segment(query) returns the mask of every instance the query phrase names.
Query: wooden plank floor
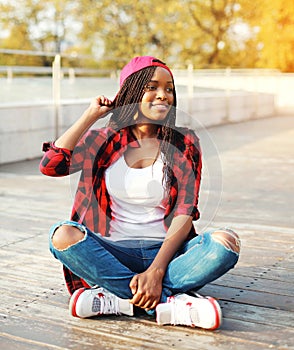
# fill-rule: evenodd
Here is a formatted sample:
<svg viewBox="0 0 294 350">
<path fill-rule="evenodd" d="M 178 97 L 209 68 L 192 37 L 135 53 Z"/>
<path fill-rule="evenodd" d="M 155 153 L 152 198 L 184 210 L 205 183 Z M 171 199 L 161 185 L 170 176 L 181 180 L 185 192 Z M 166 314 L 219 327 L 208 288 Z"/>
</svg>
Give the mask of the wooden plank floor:
<svg viewBox="0 0 294 350">
<path fill-rule="evenodd" d="M 217 349 L 294 349 L 293 318 L 294 305 L 293 220 L 293 200 L 294 196 L 293 179 L 294 119 L 289 117 L 279 117 L 213 128 L 209 130 L 218 147 L 223 169 L 223 186 L 222 202 L 210 227 L 231 226 L 239 232 L 242 242 L 242 253 L 237 267 L 226 275 L 203 288 L 200 293 L 218 298 L 224 315 L 224 321 L 220 329 L 213 332 L 185 327 L 157 326 L 154 320 L 146 315 L 139 315 L 135 317 L 113 316 L 84 320 L 68 316 L 68 295 L 62 278 L 61 265 L 48 253 L 47 232 L 51 224 L 68 216 L 72 200 L 70 179 L 51 179 L 38 174 L 36 161 L 0 166 L 0 231 L 1 237 L 0 252 L 1 292 L 0 315 L 0 348 L 5 350 L 58 349 L 201 349 L 206 350 Z M 246 135 L 246 142 L 240 142 L 240 136 Z M 268 144 L 277 146 L 269 148 Z M 285 160 L 281 165 L 281 157 Z"/>
</svg>

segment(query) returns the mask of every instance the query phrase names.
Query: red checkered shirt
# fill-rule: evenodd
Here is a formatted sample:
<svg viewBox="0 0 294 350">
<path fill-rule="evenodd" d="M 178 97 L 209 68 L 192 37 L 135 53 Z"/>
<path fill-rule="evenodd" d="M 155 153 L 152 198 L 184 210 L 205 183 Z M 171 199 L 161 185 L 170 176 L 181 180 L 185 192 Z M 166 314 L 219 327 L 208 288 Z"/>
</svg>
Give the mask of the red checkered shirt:
<svg viewBox="0 0 294 350">
<path fill-rule="evenodd" d="M 111 201 L 106 186 L 104 173 L 106 169 L 124 153 L 128 147 L 141 147 L 128 127 L 117 131 L 107 127 L 101 129 L 89 130 L 82 138 L 73 151 L 55 146 L 53 142 L 48 142 L 43 144 L 44 155 L 40 164 L 40 171 L 45 175 L 58 177 L 68 175 L 75 172 L 80 171 L 80 178 L 71 214 L 71 220 L 84 224 L 93 232 L 98 232 L 104 236 L 109 236 L 110 222 L 112 218 L 111 211 Z M 201 155 L 198 137 L 190 130 L 186 128 L 176 128 L 176 134 L 174 148 L 174 163 L 172 169 L 172 179 L 169 194 L 166 200 L 164 222 L 167 230 L 173 218 L 178 215 L 191 215 L 195 221 L 199 218 L 198 199 L 201 175 Z M 89 285 L 64 266 L 64 273 L 68 291 L 72 294 L 76 289 Z M 193 225 L 189 236 L 194 237 L 196 233 Z"/>
</svg>

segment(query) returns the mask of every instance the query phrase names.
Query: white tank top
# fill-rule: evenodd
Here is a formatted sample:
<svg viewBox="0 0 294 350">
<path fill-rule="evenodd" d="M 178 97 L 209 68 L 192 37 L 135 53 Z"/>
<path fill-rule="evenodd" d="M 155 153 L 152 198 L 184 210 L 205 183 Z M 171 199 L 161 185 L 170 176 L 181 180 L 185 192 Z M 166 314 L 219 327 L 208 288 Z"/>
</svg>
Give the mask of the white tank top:
<svg viewBox="0 0 294 350">
<path fill-rule="evenodd" d="M 110 237 L 107 238 L 114 241 L 124 240 L 145 239 L 162 241 L 166 233 L 163 220 L 165 211 L 163 204 L 164 196 L 164 189 L 162 184 L 163 172 L 163 163 L 160 156 L 153 165 L 143 168 L 138 169 L 129 167 L 126 162 L 123 155 L 107 169 L 105 173 L 106 186 L 111 200 L 112 219 L 110 225 Z"/>
</svg>

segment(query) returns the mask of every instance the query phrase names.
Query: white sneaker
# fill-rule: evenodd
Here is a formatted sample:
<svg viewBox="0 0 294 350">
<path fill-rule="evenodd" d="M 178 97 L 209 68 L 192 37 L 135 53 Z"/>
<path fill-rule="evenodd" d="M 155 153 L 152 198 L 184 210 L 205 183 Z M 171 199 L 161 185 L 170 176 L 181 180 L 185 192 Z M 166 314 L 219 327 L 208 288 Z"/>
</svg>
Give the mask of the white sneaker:
<svg viewBox="0 0 294 350">
<path fill-rule="evenodd" d="M 129 303 L 129 300 L 120 298 L 111 293 L 105 289 L 98 287 L 92 288 L 81 288 L 75 291 L 71 297 L 69 305 L 69 310 L 71 315 L 77 317 L 83 318 L 87 318 L 99 315 L 114 314 L 118 315 L 123 314 L 130 316 L 133 316 L 133 305 Z"/>
<path fill-rule="evenodd" d="M 185 325 L 193 327 L 198 327 L 212 330 L 216 329 L 221 325 L 222 315 L 220 306 L 214 298 L 210 297 L 203 297 L 197 294 L 196 297 L 185 294 L 179 294 L 174 296 L 169 297 L 166 303 L 158 304 L 156 308 L 156 320 L 159 325 L 169 324 L 176 325 Z"/>
</svg>

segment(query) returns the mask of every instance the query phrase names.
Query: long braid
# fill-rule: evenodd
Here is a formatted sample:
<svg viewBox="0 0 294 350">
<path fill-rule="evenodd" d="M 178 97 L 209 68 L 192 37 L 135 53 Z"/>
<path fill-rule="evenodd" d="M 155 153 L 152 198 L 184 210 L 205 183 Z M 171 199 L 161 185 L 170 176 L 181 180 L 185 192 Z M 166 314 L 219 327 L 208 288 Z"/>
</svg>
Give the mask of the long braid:
<svg viewBox="0 0 294 350">
<path fill-rule="evenodd" d="M 151 66 L 135 73 L 128 77 L 125 81 L 113 102 L 114 106 L 113 113 L 109 121 L 108 126 L 116 130 L 133 125 L 134 123 L 134 115 L 138 112 L 138 108 L 144 94 L 144 88 L 151 79 L 157 67 L 155 66 Z M 172 176 L 173 157 L 175 144 L 175 139 L 176 135 L 175 131 L 176 111 L 176 93 L 174 88 L 173 94 L 174 99 L 173 106 L 165 119 L 164 124 L 161 125 L 160 136 L 159 136 L 162 141 L 160 144 L 160 153 L 164 164 L 163 173 L 163 178 L 165 181 L 167 191 L 170 189 Z"/>
<path fill-rule="evenodd" d="M 108 125 L 114 129 L 118 130 L 124 127 L 132 125 L 134 123 L 133 118 L 138 110 L 139 103 L 140 103 L 144 94 L 144 88 L 146 84 L 150 81 L 157 67 L 148 67 L 128 77 L 125 81 L 115 99 L 113 102 L 114 104 L 114 112 L 111 117 Z"/>
</svg>

